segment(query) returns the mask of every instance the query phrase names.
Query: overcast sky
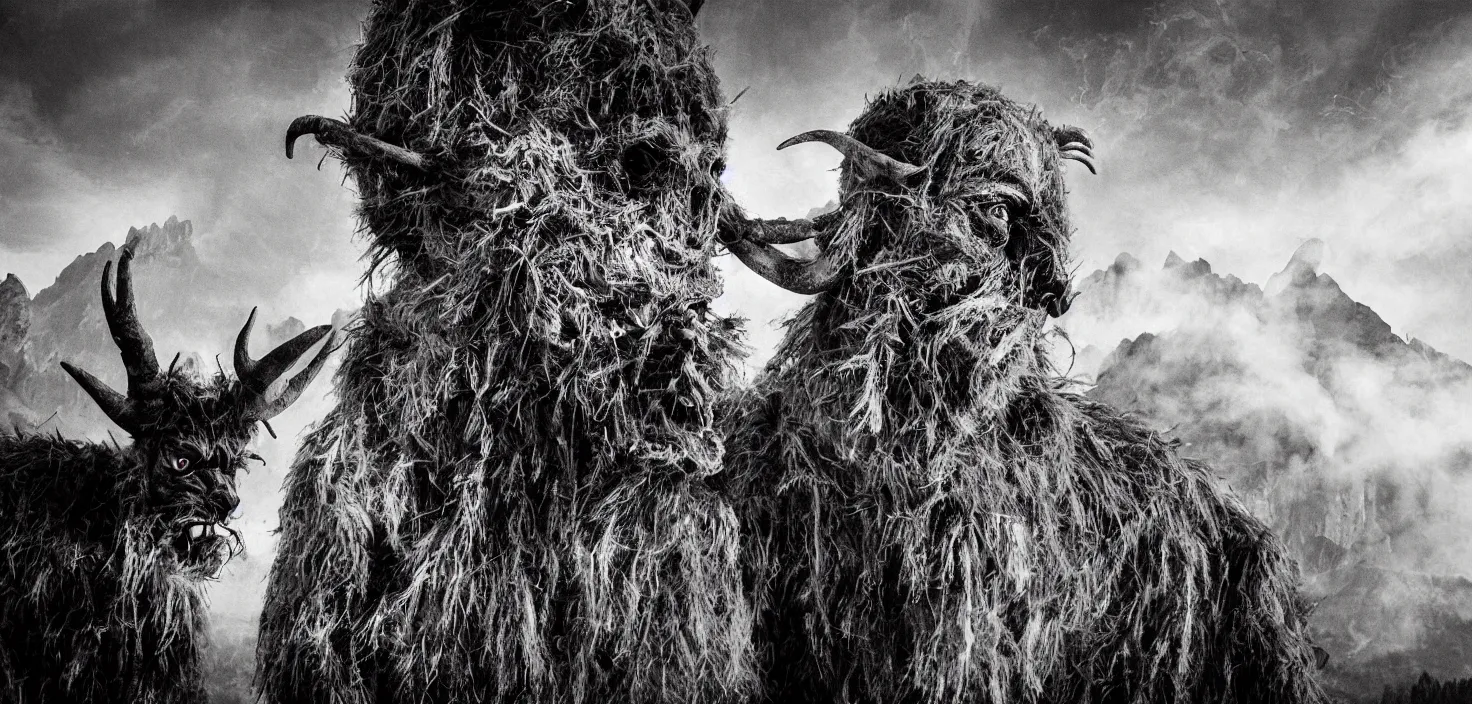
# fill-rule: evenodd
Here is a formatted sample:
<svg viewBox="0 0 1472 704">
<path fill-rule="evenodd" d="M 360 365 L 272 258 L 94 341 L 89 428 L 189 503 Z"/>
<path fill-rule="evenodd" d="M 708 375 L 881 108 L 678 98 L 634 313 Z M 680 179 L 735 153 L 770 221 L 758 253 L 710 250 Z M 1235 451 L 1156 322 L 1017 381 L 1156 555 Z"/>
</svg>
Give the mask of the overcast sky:
<svg viewBox="0 0 1472 704">
<path fill-rule="evenodd" d="M 733 109 L 728 182 L 741 201 L 760 216 L 800 216 L 834 197 L 836 155 L 814 146 L 774 152 L 781 139 L 812 128 L 842 129 L 863 107 L 865 95 L 915 76 L 982 80 L 1039 105 L 1052 120 L 1088 127 L 1099 146 L 1100 176 L 1071 168 L 1076 260 L 1083 275 L 1127 250 L 1157 267 L 1170 249 L 1260 284 L 1309 236 L 1329 244 L 1323 269 L 1395 327 L 1465 359 L 1472 357 L 1472 241 L 1465 234 L 1472 220 L 1472 130 L 1464 120 L 1472 91 L 1472 8 L 1461 0 L 1177 0 L 1167 3 L 1089 0 L 709 0 L 699 18 L 728 95 L 750 88 Z M 35 294 L 74 256 L 171 214 L 194 222 L 200 256 L 230 271 L 225 284 L 262 304 L 268 314 L 315 320 L 359 301 L 360 247 L 353 237 L 353 199 L 335 162 L 318 165 L 315 145 L 289 162 L 280 151 L 285 125 L 304 112 L 339 115 L 350 106 L 343 77 L 367 4 L 358 0 L 0 0 L 0 249 L 0 273 L 15 272 Z M 731 262 L 726 309 L 749 315 L 758 348 L 774 340 L 768 321 L 798 302 Z"/>
</svg>

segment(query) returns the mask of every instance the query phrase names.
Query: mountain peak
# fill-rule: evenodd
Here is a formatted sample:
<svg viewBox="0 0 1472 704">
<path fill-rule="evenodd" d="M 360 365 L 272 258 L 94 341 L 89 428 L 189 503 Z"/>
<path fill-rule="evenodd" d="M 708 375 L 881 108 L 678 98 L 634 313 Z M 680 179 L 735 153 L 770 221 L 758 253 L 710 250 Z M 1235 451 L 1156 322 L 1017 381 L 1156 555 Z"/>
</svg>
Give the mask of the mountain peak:
<svg viewBox="0 0 1472 704">
<path fill-rule="evenodd" d="M 1290 260 L 1289 267 L 1297 265 L 1317 272 L 1327 251 L 1327 245 L 1321 240 L 1317 238 L 1310 238 L 1296 249 Z"/>
<path fill-rule="evenodd" d="M 1171 251 L 1164 266 L 1165 271 L 1171 272 L 1182 279 L 1197 279 L 1213 274 L 1211 266 L 1206 260 L 1199 258 L 1193 262 L 1187 263 L 1173 251 Z"/>
<path fill-rule="evenodd" d="M 8 369 L 13 365 L 21 344 L 27 335 L 32 319 L 30 299 L 24 286 L 18 277 L 10 274 L 0 286 L 0 383 L 6 379 Z"/>
<path fill-rule="evenodd" d="M 1136 258 L 1127 252 L 1123 252 L 1117 256 L 1113 263 L 1109 268 L 1110 272 L 1117 276 L 1127 275 L 1140 269 L 1142 263 Z"/>
<path fill-rule="evenodd" d="M 193 226 L 189 220 L 180 221 L 176 216 L 172 216 L 161 226 L 155 223 L 145 228 L 131 227 L 125 240 L 125 246 L 132 245 L 136 255 L 142 256 L 149 255 L 169 257 L 176 257 L 183 260 L 192 260 L 195 254 L 192 243 Z"/>
<path fill-rule="evenodd" d="M 11 296 L 18 295 L 29 299 L 29 295 L 23 282 L 14 273 L 9 273 L 4 281 L 0 283 L 0 300 Z"/>
<path fill-rule="evenodd" d="M 1318 277 L 1318 271 L 1327 252 L 1327 245 L 1320 239 L 1310 238 L 1298 247 L 1283 270 L 1270 277 L 1265 287 L 1266 294 L 1274 297 L 1289 288 L 1300 288 L 1312 284 Z"/>
</svg>

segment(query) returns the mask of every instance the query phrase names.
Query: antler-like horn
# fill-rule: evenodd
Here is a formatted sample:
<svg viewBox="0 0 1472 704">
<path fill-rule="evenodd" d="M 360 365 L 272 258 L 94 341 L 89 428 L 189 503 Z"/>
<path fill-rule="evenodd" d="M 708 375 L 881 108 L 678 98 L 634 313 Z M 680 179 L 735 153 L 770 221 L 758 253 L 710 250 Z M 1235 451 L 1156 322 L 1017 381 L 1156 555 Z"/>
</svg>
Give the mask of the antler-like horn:
<svg viewBox="0 0 1472 704">
<path fill-rule="evenodd" d="M 160 372 L 152 340 L 143 328 L 137 314 L 131 278 L 131 261 L 134 255 L 132 246 L 124 246 L 118 262 L 116 297 L 113 292 L 111 271 L 112 262 L 105 263 L 101 284 L 101 296 L 104 313 L 113 341 L 118 348 L 128 376 L 128 394 L 130 398 L 138 398 L 140 394 L 156 385 Z"/>
<path fill-rule="evenodd" d="M 828 130 L 813 130 L 790 138 L 779 145 L 778 151 L 796 144 L 816 141 L 828 144 L 844 155 L 851 174 L 856 175 L 861 183 L 882 179 L 900 185 L 906 185 L 911 177 L 924 171 L 924 167 L 917 166 L 894 159 L 845 134 Z"/>
<path fill-rule="evenodd" d="M 429 170 L 429 159 L 418 153 L 357 132 L 344 122 L 316 115 L 306 115 L 295 119 L 289 126 L 285 140 L 285 153 L 288 158 L 294 158 L 294 146 L 297 139 L 308 134 L 315 136 L 318 142 L 326 146 L 335 147 L 350 155 L 373 157 L 386 157 L 420 170 Z"/>
<path fill-rule="evenodd" d="M 770 246 L 769 241 L 783 242 L 781 237 L 761 234 L 762 226 L 769 224 L 759 220 L 747 220 L 732 206 L 723 210 L 719 225 L 719 234 L 726 247 L 752 270 L 773 283 L 796 293 L 810 295 L 828 290 L 841 280 L 846 265 L 834 250 L 826 250 L 813 260 L 804 260 L 791 257 Z M 809 228 L 807 237 L 789 240 L 793 242 L 810 238 L 814 234 Z M 785 226 L 808 221 L 784 222 Z M 778 232 L 792 232 L 788 229 L 777 228 Z"/>
<path fill-rule="evenodd" d="M 124 245 L 118 264 L 116 293 L 112 281 L 112 261 L 105 263 L 101 283 L 101 303 L 111 337 L 118 348 L 128 376 L 128 394 L 124 395 L 111 388 L 95 376 L 67 362 L 60 365 L 88 394 L 112 421 L 129 433 L 137 433 L 140 421 L 138 406 L 142 399 L 157 386 L 160 373 L 152 341 L 143 328 L 137 314 L 131 278 L 131 261 L 134 255 L 132 246 Z"/>
<path fill-rule="evenodd" d="M 1093 143 L 1087 132 L 1081 128 L 1065 125 L 1054 128 L 1054 135 L 1055 143 L 1058 147 L 1061 158 L 1078 161 L 1086 166 L 1092 174 L 1097 175 L 1098 171 L 1094 161 L 1092 151 Z"/>
<path fill-rule="evenodd" d="M 95 376 L 63 360 L 60 365 L 88 394 L 111 420 L 126 431 L 133 434 L 138 427 L 136 414 L 132 405 L 127 397 L 111 388 Z"/>
<path fill-rule="evenodd" d="M 271 396 L 266 395 L 271 386 L 284 374 L 314 345 L 332 332 L 332 325 L 323 325 L 311 328 L 279 346 L 259 360 L 253 360 L 248 353 L 249 340 L 257 311 L 254 307 L 237 337 L 234 352 L 234 366 L 242 386 L 246 390 L 249 405 L 248 414 L 255 420 L 265 421 L 279 414 L 297 400 L 321 369 L 327 358 L 335 348 L 330 338 L 303 371 L 287 382 L 285 388 Z"/>
</svg>

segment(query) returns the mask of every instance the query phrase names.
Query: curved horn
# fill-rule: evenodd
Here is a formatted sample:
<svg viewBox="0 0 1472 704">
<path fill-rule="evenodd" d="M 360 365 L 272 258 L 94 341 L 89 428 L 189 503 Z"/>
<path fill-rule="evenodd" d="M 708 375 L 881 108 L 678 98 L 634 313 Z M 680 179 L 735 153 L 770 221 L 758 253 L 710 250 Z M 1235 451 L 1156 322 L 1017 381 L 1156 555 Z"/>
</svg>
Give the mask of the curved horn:
<svg viewBox="0 0 1472 704">
<path fill-rule="evenodd" d="M 791 222 L 780 220 L 773 223 L 746 218 L 734 204 L 728 202 L 722 207 L 718 223 L 717 234 L 721 242 L 746 265 L 764 278 L 793 292 L 807 295 L 819 293 L 833 287 L 843 277 L 844 263 L 831 248 L 812 260 L 804 260 L 791 257 L 772 247 L 768 241 L 783 241 L 782 233 L 790 234 L 803 230 L 799 223 L 807 223 L 807 236 L 789 240 L 793 243 L 819 234 L 810 228 L 811 222 L 802 220 Z M 763 231 L 766 225 L 777 225 L 772 234 Z"/>
<path fill-rule="evenodd" d="M 812 239 L 818 235 L 814 223 L 806 219 L 790 221 L 784 218 L 779 218 L 775 220 L 758 220 L 752 221 L 752 226 L 742 233 L 744 239 L 748 239 L 754 242 L 772 244 L 792 244 Z"/>
<path fill-rule="evenodd" d="M 316 115 L 305 115 L 295 119 L 288 128 L 285 140 L 285 153 L 288 158 L 294 158 L 294 147 L 297 139 L 308 134 L 315 136 L 318 142 L 326 146 L 335 147 L 350 155 L 377 157 L 385 157 L 420 170 L 428 170 L 429 159 L 416 152 L 356 132 L 345 122 Z"/>
<path fill-rule="evenodd" d="M 764 243 L 743 239 L 725 243 L 727 248 L 747 266 L 767 280 L 792 292 L 807 295 L 821 293 L 831 288 L 840 281 L 845 267 L 843 261 L 830 249 L 812 260 L 803 260 L 791 257 Z"/>
<path fill-rule="evenodd" d="M 105 263 L 101 284 L 101 295 L 104 315 L 114 342 L 118 348 L 127 373 L 129 398 L 136 398 L 146 389 L 156 384 L 160 371 L 152 341 L 144 330 L 137 315 L 130 271 L 134 248 L 125 246 L 119 259 L 116 293 L 115 298 L 112 288 L 112 262 Z"/>
<path fill-rule="evenodd" d="M 1091 146 L 1078 142 L 1070 142 L 1059 146 L 1060 153 L 1061 152 L 1077 151 L 1089 156 L 1092 156 L 1092 150 Z"/>
<path fill-rule="evenodd" d="M 303 332 L 273 350 L 259 360 L 252 360 L 248 352 L 249 339 L 258 310 L 254 308 L 237 337 L 234 352 L 234 363 L 237 374 L 249 400 L 249 413 L 254 420 L 266 421 L 282 412 L 296 400 L 315 377 L 335 347 L 331 338 L 302 372 L 288 381 L 284 389 L 272 396 L 267 396 L 268 389 L 314 345 L 332 332 L 331 325 L 321 325 Z"/>
<path fill-rule="evenodd" d="M 790 138 L 779 145 L 778 150 L 802 143 L 817 141 L 830 145 L 845 156 L 846 163 L 861 182 L 883 179 L 904 186 L 911 177 L 924 171 L 924 167 L 915 166 L 892 158 L 845 134 L 827 130 L 812 130 Z"/>
<path fill-rule="evenodd" d="M 1077 161 L 1083 164 L 1092 174 L 1097 175 L 1098 170 L 1093 158 L 1079 151 L 1069 151 L 1060 153 L 1060 157 L 1064 159 Z"/>
<path fill-rule="evenodd" d="M 1067 125 L 1061 125 L 1053 129 L 1054 140 L 1059 150 L 1060 158 L 1078 161 L 1086 166 L 1092 174 L 1097 175 L 1098 170 L 1093 158 L 1093 142 L 1087 132 L 1081 128 Z"/>
<path fill-rule="evenodd" d="M 129 433 L 136 433 L 137 419 L 133 406 L 127 397 L 111 388 L 95 376 L 63 360 L 60 365 L 87 393 L 113 422 Z"/>
<path fill-rule="evenodd" d="M 258 419 L 264 422 L 278 415 L 296 401 L 315 378 L 324 366 L 327 359 L 336 349 L 336 336 L 329 325 L 322 325 L 301 335 L 306 335 L 321 331 L 318 338 L 322 335 L 326 335 L 327 339 L 315 357 L 311 360 L 303 371 L 291 379 L 283 390 L 272 398 L 258 411 Z"/>
</svg>

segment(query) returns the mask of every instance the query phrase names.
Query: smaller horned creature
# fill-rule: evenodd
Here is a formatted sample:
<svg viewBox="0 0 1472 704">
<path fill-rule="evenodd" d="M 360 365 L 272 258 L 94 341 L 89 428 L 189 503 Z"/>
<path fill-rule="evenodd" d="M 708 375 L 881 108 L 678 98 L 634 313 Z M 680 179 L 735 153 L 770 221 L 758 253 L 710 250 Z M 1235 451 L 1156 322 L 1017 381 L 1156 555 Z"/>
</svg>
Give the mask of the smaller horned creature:
<svg viewBox="0 0 1472 704">
<path fill-rule="evenodd" d="M 234 361 L 239 380 L 222 373 L 207 382 L 174 365 L 162 372 L 135 310 L 129 269 L 133 251 L 125 247 L 118 265 L 116 298 L 111 289 L 111 261 L 103 268 L 102 299 L 106 320 L 128 373 L 126 397 L 87 372 L 64 362 L 63 367 L 133 441 L 125 447 L 34 435 L 0 437 L 0 700 L 11 702 L 192 702 L 204 700 L 199 656 L 206 632 L 202 581 L 216 574 L 239 549 L 239 536 L 225 525 L 238 504 L 235 475 L 253 455 L 248 449 L 256 427 L 291 405 L 319 371 L 333 347 L 331 338 L 300 374 L 281 384 L 274 383 L 332 330 L 325 324 L 302 333 L 256 361 L 247 352 L 254 310 L 237 338 Z"/>
</svg>

